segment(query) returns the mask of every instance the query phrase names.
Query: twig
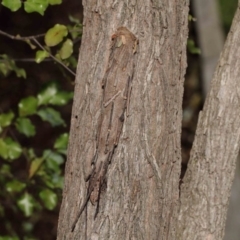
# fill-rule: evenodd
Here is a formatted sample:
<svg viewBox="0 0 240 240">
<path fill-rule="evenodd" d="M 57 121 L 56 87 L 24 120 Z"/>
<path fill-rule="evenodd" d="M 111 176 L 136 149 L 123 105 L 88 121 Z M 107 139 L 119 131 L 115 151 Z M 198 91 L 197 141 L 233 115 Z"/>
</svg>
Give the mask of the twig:
<svg viewBox="0 0 240 240">
<path fill-rule="evenodd" d="M 33 36 L 23 37 L 19 36 L 15 36 L 7 33 L 1 30 L 0 29 L 0 34 L 14 40 L 25 41 L 29 40 L 33 40 L 42 50 L 46 51 L 46 49 L 38 42 L 37 38 L 42 37 L 46 34 L 41 34 Z M 68 71 L 75 76 L 76 76 L 76 74 L 62 62 L 55 57 L 49 52 L 48 53 L 50 57 L 51 55 L 51 59 L 52 58 L 61 65 Z"/>
<path fill-rule="evenodd" d="M 25 41 L 27 40 L 39 38 L 45 36 L 45 34 L 41 34 L 33 36 L 30 36 L 24 37 L 11 35 L 1 30 L 0 29 L 0 34 L 7 37 L 12 39 L 14 40 Z"/>
<path fill-rule="evenodd" d="M 36 64 L 36 60 L 32 58 L 25 58 L 21 59 L 11 59 L 17 62 L 35 62 Z M 54 61 L 50 58 L 46 58 L 41 61 L 44 62 L 44 61 L 47 62 L 52 61 L 50 62 Z"/>
<path fill-rule="evenodd" d="M 63 63 L 54 56 L 49 52 L 48 51 L 49 55 L 50 56 L 57 62 L 61 65 L 67 70 L 75 76 L 75 73 Z M 46 51 L 46 49 L 36 40 L 38 39 L 34 39 L 33 37 L 33 41 L 43 50 Z"/>
</svg>

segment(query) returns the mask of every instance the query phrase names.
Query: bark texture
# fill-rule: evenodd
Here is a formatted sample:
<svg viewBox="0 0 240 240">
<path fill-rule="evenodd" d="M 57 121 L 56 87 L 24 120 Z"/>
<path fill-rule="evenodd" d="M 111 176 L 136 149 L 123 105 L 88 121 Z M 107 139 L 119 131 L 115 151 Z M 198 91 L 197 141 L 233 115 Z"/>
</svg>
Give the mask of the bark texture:
<svg viewBox="0 0 240 240">
<path fill-rule="evenodd" d="M 183 84 L 186 65 L 186 47 L 188 16 L 188 0 L 179 1 L 171 0 L 125 0 L 121 1 L 105 0 L 84 0 L 83 4 L 84 8 L 84 24 L 82 42 L 77 72 L 68 155 L 65 177 L 65 184 L 58 228 L 58 240 L 71 239 L 175 239 L 175 221 L 178 207 L 179 191 L 179 181 L 181 158 L 180 138 L 181 130 Z M 121 25 L 131 31 L 139 40 L 132 82 L 132 89 L 130 98 L 129 115 L 125 119 L 118 146 L 116 147 L 106 174 L 106 183 L 101 190 L 98 213 L 95 219 L 96 206 L 89 203 L 77 223 L 75 230 L 71 232 L 71 227 L 77 214 L 87 195 L 88 183 L 84 180 L 92 169 L 89 161 L 96 151 L 98 129 L 98 125 L 103 109 L 104 92 L 102 88 L 102 81 L 108 68 L 111 49 L 111 37 Z"/>
<path fill-rule="evenodd" d="M 240 74 L 240 23 L 240 11 L 238 7 L 235 17 L 221 56 L 211 84 L 211 89 L 206 101 L 204 108 L 200 115 L 194 143 L 187 171 L 181 187 L 180 209 L 177 239 L 201 240 L 199 239 L 214 240 L 223 239 L 225 226 L 226 215 L 232 182 L 234 176 L 235 164 L 239 149 L 240 143 L 240 82 L 239 78 Z"/>
</svg>

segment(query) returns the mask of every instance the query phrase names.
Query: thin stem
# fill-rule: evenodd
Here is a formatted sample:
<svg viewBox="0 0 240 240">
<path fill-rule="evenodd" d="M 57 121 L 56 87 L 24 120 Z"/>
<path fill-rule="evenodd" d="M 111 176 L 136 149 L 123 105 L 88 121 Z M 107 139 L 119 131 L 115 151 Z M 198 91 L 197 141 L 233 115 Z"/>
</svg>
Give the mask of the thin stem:
<svg viewBox="0 0 240 240">
<path fill-rule="evenodd" d="M 41 34 L 33 36 L 22 37 L 17 35 L 17 36 L 12 35 L 5 32 L 1 30 L 0 29 L 0 34 L 9 38 L 13 39 L 14 40 L 18 40 L 23 41 L 39 38 L 45 36 L 45 34 Z"/>
<path fill-rule="evenodd" d="M 51 57 L 57 62 L 61 65 L 67 70 L 75 76 L 75 73 L 63 63 L 54 56 L 49 52 L 48 52 Z M 38 39 L 33 38 L 33 40 L 42 50 L 46 51 L 46 49 L 36 40 Z"/>
<path fill-rule="evenodd" d="M 35 62 L 36 64 L 36 60 L 33 58 L 28 58 L 16 59 L 12 58 L 12 60 L 14 60 L 16 62 Z M 52 61 L 50 62 L 54 61 L 50 58 L 45 58 L 45 59 L 41 61 L 43 62 L 47 62 Z"/>
<path fill-rule="evenodd" d="M 0 29 L 0 34 L 14 40 L 25 41 L 33 40 L 42 50 L 46 51 L 46 49 L 40 44 L 36 38 L 42 37 L 46 34 L 41 34 L 33 36 L 23 37 L 19 36 L 15 36 L 7 33 L 1 30 Z M 62 62 L 59 60 L 49 52 L 48 52 L 52 59 L 53 59 L 61 65 L 68 71 L 73 75 L 76 76 L 76 74 Z"/>
</svg>

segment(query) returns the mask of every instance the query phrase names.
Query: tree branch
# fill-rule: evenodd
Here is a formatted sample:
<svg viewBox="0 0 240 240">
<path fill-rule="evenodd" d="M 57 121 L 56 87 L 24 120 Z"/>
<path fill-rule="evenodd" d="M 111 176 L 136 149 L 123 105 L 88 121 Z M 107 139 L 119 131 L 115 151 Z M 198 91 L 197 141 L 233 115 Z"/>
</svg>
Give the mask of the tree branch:
<svg viewBox="0 0 240 240">
<path fill-rule="evenodd" d="M 211 89 L 207 97 L 203 110 L 199 115 L 198 125 L 191 155 L 186 174 L 183 179 L 183 183 L 181 186 L 181 195 L 178 228 L 178 235 L 177 239 L 223 239 L 227 211 L 231 187 L 235 171 L 236 161 L 240 146 L 240 107 L 240 90 L 239 86 L 240 64 L 240 51 L 239 47 L 240 43 L 240 9 L 238 8 L 230 31 L 213 78 L 211 84 Z"/>
<path fill-rule="evenodd" d="M 33 36 L 22 37 L 17 35 L 17 36 L 12 35 L 5 32 L 1 30 L 0 31 L 0 35 L 2 35 L 14 40 L 24 41 L 25 42 L 31 40 L 35 42 L 41 49 L 48 52 L 49 56 L 57 62 L 62 66 L 69 72 L 74 76 L 75 76 L 75 73 L 68 67 L 62 62 L 59 60 L 48 51 L 42 46 L 37 39 L 38 38 L 42 37 L 46 34 L 41 34 Z"/>
</svg>

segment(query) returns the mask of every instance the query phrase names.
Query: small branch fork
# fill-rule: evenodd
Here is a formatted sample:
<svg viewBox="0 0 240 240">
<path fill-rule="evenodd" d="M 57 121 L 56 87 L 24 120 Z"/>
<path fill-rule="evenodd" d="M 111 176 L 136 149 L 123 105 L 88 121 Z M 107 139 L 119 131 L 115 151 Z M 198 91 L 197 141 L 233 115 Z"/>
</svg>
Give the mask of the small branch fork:
<svg viewBox="0 0 240 240">
<path fill-rule="evenodd" d="M 32 40 L 33 41 L 39 46 L 42 50 L 47 51 L 44 47 L 37 39 L 38 38 L 46 36 L 44 35 L 46 34 L 41 34 L 33 36 L 22 37 L 18 35 L 17 36 L 11 35 L 1 30 L 0 31 L 0 35 L 2 35 L 9 38 L 13 40 L 24 41 L 24 42 Z M 69 72 L 74 76 L 76 76 L 76 74 L 62 62 L 59 60 L 48 51 L 50 57 L 60 64 L 62 66 Z"/>
</svg>

